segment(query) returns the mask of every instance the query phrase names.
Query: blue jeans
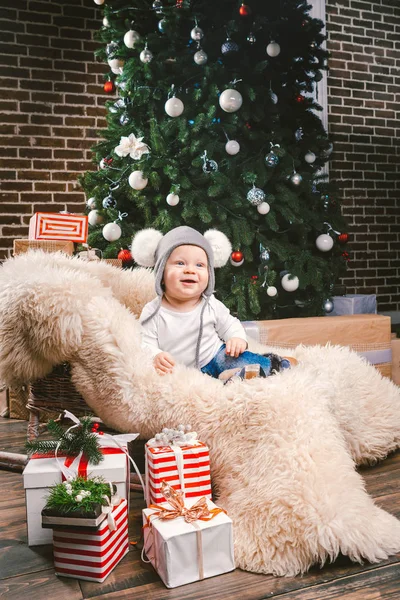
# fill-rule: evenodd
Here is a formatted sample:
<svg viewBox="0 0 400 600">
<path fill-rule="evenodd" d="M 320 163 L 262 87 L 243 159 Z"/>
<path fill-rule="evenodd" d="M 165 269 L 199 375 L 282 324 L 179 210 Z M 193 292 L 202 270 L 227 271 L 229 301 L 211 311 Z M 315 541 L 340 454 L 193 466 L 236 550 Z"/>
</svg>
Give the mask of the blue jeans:
<svg viewBox="0 0 400 600">
<path fill-rule="evenodd" d="M 240 368 L 250 364 L 259 364 L 263 370 L 266 377 L 276 372 L 290 367 L 290 363 L 287 359 L 283 359 L 274 354 L 262 355 L 246 351 L 241 354 L 237 358 L 227 355 L 225 351 L 227 345 L 223 344 L 213 358 L 208 364 L 201 368 L 202 372 L 215 378 L 218 378 L 223 371 L 234 368 Z"/>
</svg>

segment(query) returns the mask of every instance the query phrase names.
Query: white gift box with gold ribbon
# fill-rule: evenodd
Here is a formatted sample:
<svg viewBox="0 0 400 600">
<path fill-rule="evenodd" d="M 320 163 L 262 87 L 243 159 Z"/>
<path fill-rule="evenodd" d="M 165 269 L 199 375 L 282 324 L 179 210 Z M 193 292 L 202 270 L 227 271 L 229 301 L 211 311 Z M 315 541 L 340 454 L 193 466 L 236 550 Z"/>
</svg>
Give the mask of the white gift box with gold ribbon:
<svg viewBox="0 0 400 600">
<path fill-rule="evenodd" d="M 172 508 L 169 503 L 158 504 L 156 509 L 148 508 L 143 510 L 144 536 L 144 551 L 164 583 L 168 588 L 172 588 L 222 574 L 235 569 L 233 544 L 233 527 L 232 520 L 222 511 L 209 499 L 204 499 L 208 510 L 218 512 L 208 520 L 194 520 L 188 523 L 182 515 L 175 518 L 161 518 L 160 510 Z M 184 501 L 184 506 L 188 509 L 200 501 L 193 499 Z"/>
</svg>

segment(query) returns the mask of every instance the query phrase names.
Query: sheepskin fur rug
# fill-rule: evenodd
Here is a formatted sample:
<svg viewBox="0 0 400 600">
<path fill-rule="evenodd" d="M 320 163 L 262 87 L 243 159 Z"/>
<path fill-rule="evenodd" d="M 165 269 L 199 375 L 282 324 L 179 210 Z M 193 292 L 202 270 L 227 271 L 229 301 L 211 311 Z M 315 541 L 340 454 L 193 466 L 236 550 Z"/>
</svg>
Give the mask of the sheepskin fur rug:
<svg viewBox="0 0 400 600">
<path fill-rule="evenodd" d="M 74 382 L 90 407 L 108 424 L 121 431 L 139 431 L 142 437 L 149 438 L 166 426 L 173 427 L 180 423 L 190 424 L 210 447 L 212 478 L 218 504 L 226 509 L 234 522 L 236 565 L 244 570 L 288 576 L 304 572 L 312 565 L 334 559 L 340 552 L 355 560 L 379 561 L 400 550 L 400 521 L 377 506 L 365 490 L 362 478 L 356 471 L 355 464 L 370 463 L 383 458 L 398 447 L 400 430 L 400 390 L 350 350 L 338 347 L 298 347 L 293 354 L 300 361 L 296 368 L 268 378 L 234 383 L 227 386 L 193 369 L 178 366 L 172 375 L 161 377 L 154 370 L 150 356 L 140 348 L 140 326 L 137 319 L 143 305 L 154 296 L 152 273 L 146 270 L 121 271 L 100 262 L 88 262 L 59 255 L 32 252 L 7 261 L 0 270 L 0 379 L 9 384 L 20 384 L 45 375 L 59 362 L 71 362 Z"/>
</svg>

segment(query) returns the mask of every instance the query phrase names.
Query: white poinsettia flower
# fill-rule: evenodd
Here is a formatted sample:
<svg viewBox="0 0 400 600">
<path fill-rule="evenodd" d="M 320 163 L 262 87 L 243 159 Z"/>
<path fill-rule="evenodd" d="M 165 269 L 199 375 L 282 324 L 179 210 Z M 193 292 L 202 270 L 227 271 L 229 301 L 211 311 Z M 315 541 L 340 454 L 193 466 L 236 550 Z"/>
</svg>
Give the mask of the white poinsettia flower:
<svg viewBox="0 0 400 600">
<path fill-rule="evenodd" d="M 149 149 L 147 145 L 142 142 L 143 137 L 137 138 L 132 132 L 128 137 L 122 136 L 120 142 L 119 146 L 115 147 L 115 152 L 118 156 L 123 157 L 130 155 L 131 158 L 138 160 L 142 157 L 143 154 L 149 153 Z"/>
</svg>

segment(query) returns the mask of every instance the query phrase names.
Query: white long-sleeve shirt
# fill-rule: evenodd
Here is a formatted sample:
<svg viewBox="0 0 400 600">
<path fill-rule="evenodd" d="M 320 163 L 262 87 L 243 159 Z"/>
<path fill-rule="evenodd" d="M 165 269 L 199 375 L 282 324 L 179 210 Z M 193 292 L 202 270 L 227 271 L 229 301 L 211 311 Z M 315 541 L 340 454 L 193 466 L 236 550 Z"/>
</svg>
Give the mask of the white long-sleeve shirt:
<svg viewBox="0 0 400 600">
<path fill-rule="evenodd" d="M 154 357 L 162 351 L 169 352 L 177 362 L 189 366 L 195 366 L 196 348 L 199 331 L 201 311 L 206 300 L 203 298 L 199 304 L 192 310 L 188 312 L 178 312 L 161 306 L 156 315 L 142 326 L 142 346 L 149 349 Z M 223 343 L 233 337 L 237 337 L 247 341 L 245 331 L 239 320 L 231 315 L 227 307 L 212 295 L 205 309 L 203 316 L 203 330 L 199 353 L 199 368 L 207 365 L 217 352 Z M 140 316 L 140 322 L 142 322 L 153 313 L 159 302 L 157 298 L 145 305 Z"/>
</svg>

